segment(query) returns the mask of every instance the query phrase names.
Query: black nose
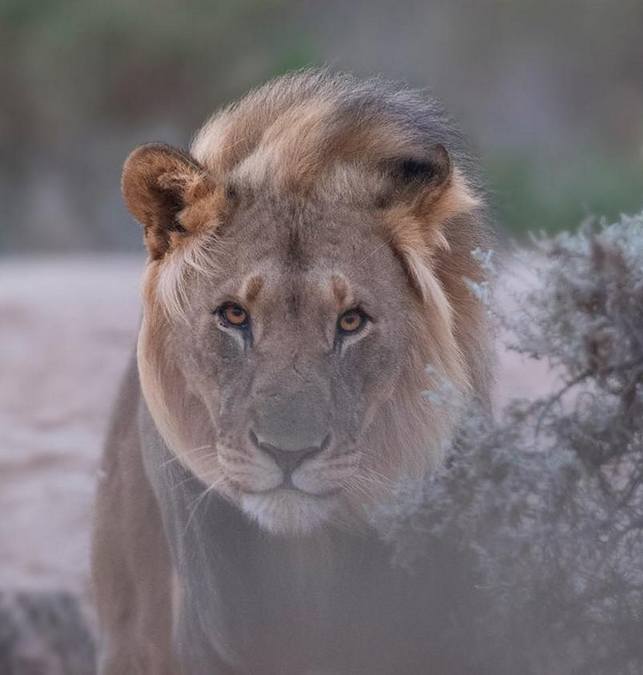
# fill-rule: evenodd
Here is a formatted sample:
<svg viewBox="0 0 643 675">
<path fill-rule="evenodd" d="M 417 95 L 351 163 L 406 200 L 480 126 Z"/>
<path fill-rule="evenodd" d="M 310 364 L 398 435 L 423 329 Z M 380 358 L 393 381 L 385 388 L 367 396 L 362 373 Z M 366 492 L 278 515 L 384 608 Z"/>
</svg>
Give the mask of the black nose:
<svg viewBox="0 0 643 675">
<path fill-rule="evenodd" d="M 327 448 L 330 442 L 330 434 L 326 436 L 320 444 L 316 446 L 297 449 L 284 449 L 272 444 L 252 431 L 250 431 L 250 438 L 255 445 L 273 459 L 286 475 L 290 474 L 305 461 L 313 457 Z"/>
</svg>

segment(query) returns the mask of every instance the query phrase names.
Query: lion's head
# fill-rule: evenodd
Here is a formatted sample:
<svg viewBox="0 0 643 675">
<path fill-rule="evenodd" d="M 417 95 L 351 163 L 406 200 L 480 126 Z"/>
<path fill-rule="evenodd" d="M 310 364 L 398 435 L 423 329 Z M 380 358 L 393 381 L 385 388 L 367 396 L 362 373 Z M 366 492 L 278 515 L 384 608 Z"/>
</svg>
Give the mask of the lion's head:
<svg viewBox="0 0 643 675">
<path fill-rule="evenodd" d="M 167 447 L 208 487 L 223 494 L 272 532 L 304 532 L 330 521 L 355 522 L 375 501 L 385 498 L 398 477 L 423 475 L 437 461 L 467 398 L 485 393 L 487 356 L 483 309 L 466 284 L 482 280 L 482 272 L 472 253 L 482 238 L 482 197 L 468 175 L 460 145 L 434 104 L 413 93 L 378 81 L 358 82 L 347 76 L 307 73 L 275 80 L 214 117 L 199 133 L 189 154 L 163 145 L 146 145 L 135 150 L 124 165 L 123 192 L 130 211 L 144 226 L 149 258 L 144 281 L 144 316 L 138 344 L 139 373 L 145 400 Z"/>
</svg>

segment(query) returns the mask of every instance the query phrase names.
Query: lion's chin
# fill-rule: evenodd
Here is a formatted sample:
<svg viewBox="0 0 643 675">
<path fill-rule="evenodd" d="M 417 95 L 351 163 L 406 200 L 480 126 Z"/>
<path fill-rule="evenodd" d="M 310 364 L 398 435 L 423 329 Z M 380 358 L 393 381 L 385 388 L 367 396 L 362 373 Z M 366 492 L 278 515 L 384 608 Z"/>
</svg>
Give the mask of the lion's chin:
<svg viewBox="0 0 643 675">
<path fill-rule="evenodd" d="M 315 497 L 293 489 L 284 489 L 264 494 L 244 494 L 241 500 L 241 506 L 244 512 L 254 520 L 263 528 L 273 534 L 301 535 L 309 533 L 325 524 L 337 507 L 337 501 L 335 497 Z"/>
</svg>

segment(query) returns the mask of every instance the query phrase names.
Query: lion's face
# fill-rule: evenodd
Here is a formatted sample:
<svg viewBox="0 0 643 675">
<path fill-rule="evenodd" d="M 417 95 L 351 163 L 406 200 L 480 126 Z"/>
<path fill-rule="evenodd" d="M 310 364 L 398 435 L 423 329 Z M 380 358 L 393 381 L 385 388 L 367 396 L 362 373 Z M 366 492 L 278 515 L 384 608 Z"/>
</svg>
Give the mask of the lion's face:
<svg viewBox="0 0 643 675">
<path fill-rule="evenodd" d="M 243 509 L 272 531 L 310 529 L 332 515 L 341 504 L 343 491 L 364 489 L 373 479 L 377 447 L 369 447 L 367 429 L 391 394 L 409 356 L 409 327 L 419 321 L 420 303 L 412 296 L 401 264 L 380 236 L 374 214 L 336 206 L 331 213 L 321 205 L 300 206 L 260 199 L 247 208 L 240 207 L 227 225 L 216 252 L 216 263 L 209 274 L 192 273 L 186 288 L 187 320 L 173 320 L 166 345 L 191 390 L 209 415 L 212 453 L 216 453 L 217 479 L 228 484 Z"/>
<path fill-rule="evenodd" d="M 213 119 L 199 134 L 190 154 L 160 144 L 140 147 L 126 160 L 122 188 L 129 210 L 144 226 L 149 259 L 144 282 L 144 316 L 138 342 L 138 363 L 143 397 L 170 452 L 209 489 L 225 495 L 270 532 L 305 532 L 327 522 L 361 522 L 373 504 L 388 496 L 399 477 L 421 477 L 435 464 L 456 423 L 460 403 L 472 390 L 485 393 L 485 312 L 466 284 L 484 279 L 471 253 L 481 241 L 476 213 L 481 201 L 440 139 L 449 139 L 438 118 L 431 132 L 433 109 L 406 93 L 382 98 L 376 89 L 353 88 L 350 80 L 329 81 L 306 74 L 274 82 Z"/>
</svg>

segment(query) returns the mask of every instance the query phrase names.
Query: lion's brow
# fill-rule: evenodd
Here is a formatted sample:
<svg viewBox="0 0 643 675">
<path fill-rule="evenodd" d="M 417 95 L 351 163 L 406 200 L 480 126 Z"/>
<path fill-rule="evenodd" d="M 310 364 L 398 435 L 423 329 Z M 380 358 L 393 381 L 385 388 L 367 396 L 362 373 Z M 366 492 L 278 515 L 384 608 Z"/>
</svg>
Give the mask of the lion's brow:
<svg viewBox="0 0 643 675">
<path fill-rule="evenodd" d="M 253 276 L 248 279 L 244 285 L 243 291 L 243 295 L 247 303 L 251 303 L 256 299 L 260 292 L 263 287 L 264 282 L 262 277 L 258 276 Z"/>
<path fill-rule="evenodd" d="M 337 307 L 342 309 L 349 300 L 350 290 L 347 281 L 342 275 L 337 274 L 333 274 L 331 281 L 331 286 Z"/>
</svg>

